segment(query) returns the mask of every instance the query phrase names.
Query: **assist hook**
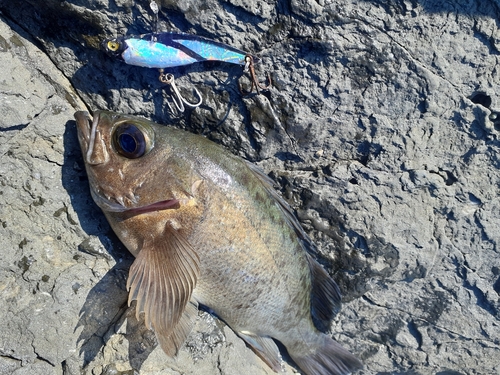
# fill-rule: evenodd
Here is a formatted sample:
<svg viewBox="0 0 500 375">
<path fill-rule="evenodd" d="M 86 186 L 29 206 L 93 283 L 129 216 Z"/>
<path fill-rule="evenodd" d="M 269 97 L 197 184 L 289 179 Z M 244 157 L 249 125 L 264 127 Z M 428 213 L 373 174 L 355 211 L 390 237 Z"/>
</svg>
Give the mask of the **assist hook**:
<svg viewBox="0 0 500 375">
<path fill-rule="evenodd" d="M 253 92 L 254 88 L 259 95 L 260 93 L 259 89 L 264 90 L 268 89 L 272 86 L 272 81 L 269 73 L 267 73 L 268 85 L 265 86 L 260 83 L 255 72 L 253 57 L 251 55 L 247 54 L 245 58 L 244 72 L 248 72 L 250 75 L 251 83 L 251 87 L 249 91 L 245 91 L 239 83 L 239 89 L 241 94 L 245 96 Z"/>
</svg>

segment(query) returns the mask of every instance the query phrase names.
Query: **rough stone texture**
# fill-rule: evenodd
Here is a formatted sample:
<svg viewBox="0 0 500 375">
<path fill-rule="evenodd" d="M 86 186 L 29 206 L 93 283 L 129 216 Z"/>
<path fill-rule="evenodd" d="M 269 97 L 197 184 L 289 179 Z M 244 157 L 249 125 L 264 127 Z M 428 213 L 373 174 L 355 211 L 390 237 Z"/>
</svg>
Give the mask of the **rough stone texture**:
<svg viewBox="0 0 500 375">
<path fill-rule="evenodd" d="M 224 324 L 202 311 L 196 328 L 176 359 L 168 359 L 155 345 L 154 335 L 135 320 L 133 307 L 127 310 L 125 282 L 131 258 L 116 239 L 89 194 L 72 115 L 76 109 L 107 109 L 141 115 L 204 135 L 257 164 L 272 176 L 318 247 L 317 257 L 339 283 L 346 300 L 331 329 L 335 338 L 363 360 L 366 368 L 359 374 L 500 374 L 500 207 L 499 112 L 500 1 L 493 0 L 430 1 L 330 1 L 326 0 L 258 1 L 227 0 L 161 1 L 161 28 L 199 34 L 255 53 L 262 59 L 256 70 L 261 78 L 269 70 L 275 86 L 266 94 L 241 97 L 237 88 L 242 68 L 220 64 L 198 64 L 173 71 L 187 96 L 194 85 L 205 98 L 202 107 L 180 114 L 169 109 L 170 92 L 157 81 L 157 72 L 113 61 L 96 48 L 103 37 L 151 31 L 149 1 L 53 0 L 0 1 L 0 252 L 2 261 L 0 267 L 0 374 L 268 374 L 273 373 Z M 285 373 L 292 374 L 294 369 L 287 363 Z"/>
</svg>

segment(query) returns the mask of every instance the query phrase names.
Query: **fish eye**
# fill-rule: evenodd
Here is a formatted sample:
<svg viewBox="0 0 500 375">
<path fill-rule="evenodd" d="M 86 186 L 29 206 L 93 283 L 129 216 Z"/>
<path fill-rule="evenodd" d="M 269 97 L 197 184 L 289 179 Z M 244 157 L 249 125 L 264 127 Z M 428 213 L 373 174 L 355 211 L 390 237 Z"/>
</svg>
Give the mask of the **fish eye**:
<svg viewBox="0 0 500 375">
<path fill-rule="evenodd" d="M 118 41 L 114 40 L 109 40 L 107 43 L 107 47 L 110 51 L 114 52 L 118 51 L 120 47 L 120 43 Z"/>
<path fill-rule="evenodd" d="M 129 123 L 125 123 L 118 126 L 113 133 L 113 144 L 116 151 L 121 155 L 129 159 L 135 159 L 144 156 L 151 148 L 151 141 L 147 133 L 142 131 L 139 126 Z"/>
</svg>

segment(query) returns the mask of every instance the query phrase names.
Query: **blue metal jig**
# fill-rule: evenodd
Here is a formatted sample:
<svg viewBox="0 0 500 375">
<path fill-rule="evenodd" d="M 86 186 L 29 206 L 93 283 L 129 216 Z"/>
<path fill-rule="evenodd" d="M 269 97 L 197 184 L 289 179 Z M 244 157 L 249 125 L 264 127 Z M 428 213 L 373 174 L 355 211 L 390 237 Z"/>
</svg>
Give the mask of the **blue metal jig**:
<svg viewBox="0 0 500 375">
<path fill-rule="evenodd" d="M 110 55 L 121 59 L 127 64 L 144 67 L 161 69 L 181 66 L 204 61 L 217 61 L 240 65 L 244 67 L 244 71 L 250 73 L 252 84 L 250 92 L 243 91 L 240 86 L 241 94 L 248 94 L 255 88 L 258 93 L 259 89 L 265 89 L 270 86 L 262 86 L 257 80 L 254 69 L 254 64 L 258 59 L 245 52 L 222 43 L 206 38 L 194 35 L 181 33 L 162 32 L 146 34 L 135 37 L 122 37 L 103 40 L 102 45 L 103 49 Z M 159 79 L 163 82 L 165 78 L 162 72 Z"/>
<path fill-rule="evenodd" d="M 248 54 L 243 51 L 233 48 L 227 45 L 193 35 L 187 34 L 164 32 L 166 33 L 155 33 L 142 35 L 138 37 L 121 37 L 104 41 L 103 46 L 106 51 L 113 56 L 121 57 L 125 63 L 132 65 L 151 68 L 168 68 L 186 65 L 207 60 L 214 61 L 219 61 L 242 65 L 245 65 L 245 58 Z"/>
</svg>

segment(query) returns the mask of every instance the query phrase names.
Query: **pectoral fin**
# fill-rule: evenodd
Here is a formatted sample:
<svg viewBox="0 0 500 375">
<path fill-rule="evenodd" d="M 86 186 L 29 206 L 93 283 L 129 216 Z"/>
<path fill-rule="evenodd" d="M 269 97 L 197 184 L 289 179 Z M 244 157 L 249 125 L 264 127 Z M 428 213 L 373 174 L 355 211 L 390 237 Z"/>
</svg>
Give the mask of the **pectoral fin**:
<svg viewBox="0 0 500 375">
<path fill-rule="evenodd" d="M 136 311 L 137 320 L 143 311 L 146 325 L 154 330 L 161 345 L 165 352 L 170 355 L 175 355 L 178 349 L 191 329 L 192 321 L 196 311 L 194 303 L 189 303 L 200 272 L 199 259 L 194 249 L 184 237 L 176 230 L 170 227 L 166 227 L 164 235 L 160 239 L 149 242 L 145 242 L 130 269 L 127 285 L 129 292 L 129 305 L 133 300 L 137 300 Z"/>
<path fill-rule="evenodd" d="M 164 352 L 171 357 L 175 356 L 180 348 L 186 340 L 193 327 L 194 321 L 197 315 L 198 305 L 193 299 L 187 305 L 177 325 L 172 329 L 168 326 L 166 331 L 159 330 L 155 331 L 159 343 Z"/>
</svg>

